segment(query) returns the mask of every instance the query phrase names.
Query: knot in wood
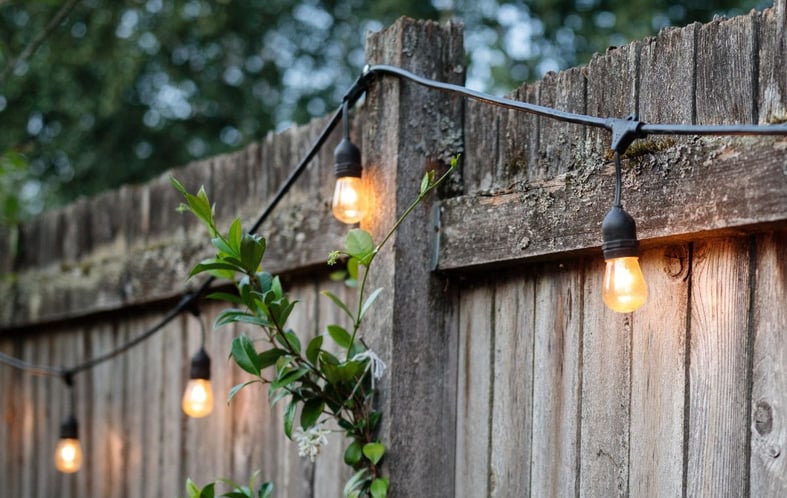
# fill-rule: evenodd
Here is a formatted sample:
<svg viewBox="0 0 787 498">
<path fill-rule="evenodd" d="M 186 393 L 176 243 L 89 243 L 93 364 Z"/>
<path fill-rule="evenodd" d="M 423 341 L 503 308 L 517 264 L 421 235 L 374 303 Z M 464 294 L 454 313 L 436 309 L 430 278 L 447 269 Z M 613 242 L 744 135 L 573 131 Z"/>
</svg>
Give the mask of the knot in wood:
<svg viewBox="0 0 787 498">
<path fill-rule="evenodd" d="M 753 415 L 755 428 L 759 434 L 763 436 L 768 434 L 772 431 L 773 419 L 772 408 L 769 403 L 763 400 L 758 402 Z"/>
</svg>

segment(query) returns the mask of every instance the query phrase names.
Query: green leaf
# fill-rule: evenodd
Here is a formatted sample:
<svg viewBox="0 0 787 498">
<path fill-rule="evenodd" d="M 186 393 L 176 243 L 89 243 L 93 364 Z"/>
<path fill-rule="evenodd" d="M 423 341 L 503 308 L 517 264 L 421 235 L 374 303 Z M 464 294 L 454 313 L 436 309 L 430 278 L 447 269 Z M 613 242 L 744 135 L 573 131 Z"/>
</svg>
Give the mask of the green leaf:
<svg viewBox="0 0 787 498">
<path fill-rule="evenodd" d="M 367 311 L 383 290 L 382 288 L 378 288 L 367 298 L 362 307 L 361 311 L 359 315 L 359 320 L 361 320 L 364 316 Z"/>
<path fill-rule="evenodd" d="M 321 291 L 321 295 L 328 297 L 332 301 L 342 310 L 354 321 L 355 317 L 346 305 L 342 302 L 340 298 L 339 298 L 329 291 L 325 290 Z"/>
<path fill-rule="evenodd" d="M 223 238 L 219 236 L 220 237 L 215 237 L 211 239 L 211 244 L 219 250 L 223 254 L 221 255 L 232 256 L 237 257 L 238 255 L 237 251 L 232 248 Z"/>
<path fill-rule="evenodd" d="M 258 494 L 258 498 L 269 498 L 272 494 L 275 485 L 271 482 L 265 482 L 260 488 Z"/>
<path fill-rule="evenodd" d="M 202 488 L 202 489 L 199 495 L 200 498 L 214 498 L 215 492 L 215 483 L 211 483 Z"/>
<path fill-rule="evenodd" d="M 324 406 L 323 401 L 319 398 L 314 398 L 307 401 L 304 405 L 301 414 L 301 425 L 303 429 L 307 429 L 313 426 L 317 421 L 322 413 Z"/>
<path fill-rule="evenodd" d="M 345 329 L 338 325 L 333 324 L 326 326 L 329 334 L 336 344 L 343 348 L 348 349 L 351 345 L 351 336 Z"/>
<path fill-rule="evenodd" d="M 359 463 L 362 457 L 362 447 L 359 441 L 355 441 L 349 445 L 345 451 L 344 456 L 344 462 L 350 466 L 354 466 Z"/>
<path fill-rule="evenodd" d="M 238 384 L 232 387 L 228 395 L 227 403 L 228 405 L 233 398 L 240 390 L 249 385 L 255 383 L 262 382 L 258 379 L 254 379 L 244 383 Z"/>
<path fill-rule="evenodd" d="M 280 280 L 278 276 L 273 277 L 271 285 L 271 291 L 273 291 L 274 296 L 278 299 L 282 298 L 284 295 L 283 289 Z"/>
<path fill-rule="evenodd" d="M 268 389 L 268 400 L 271 407 L 275 406 L 279 401 L 291 394 L 285 389 Z"/>
<path fill-rule="evenodd" d="M 207 298 L 216 300 L 220 301 L 224 301 L 234 303 L 232 304 L 242 305 L 243 303 L 238 295 L 225 292 L 214 292 L 206 296 Z"/>
<path fill-rule="evenodd" d="M 376 430 L 382 416 L 382 412 L 378 411 L 373 411 L 369 416 L 369 427 L 372 431 Z"/>
<path fill-rule="evenodd" d="M 273 280 L 273 276 L 268 272 L 262 272 L 256 273 L 257 279 L 260 286 L 261 293 L 265 293 L 271 290 Z"/>
<path fill-rule="evenodd" d="M 282 388 L 286 387 L 297 380 L 301 378 L 309 372 L 309 368 L 304 366 L 297 369 L 289 372 L 282 376 L 272 381 L 269 388 L 274 389 Z"/>
<path fill-rule="evenodd" d="M 283 349 L 273 348 L 268 350 L 264 351 L 258 355 L 259 361 L 260 370 L 264 369 L 276 363 L 279 358 L 289 353 Z"/>
<path fill-rule="evenodd" d="M 241 226 L 240 218 L 236 218 L 231 225 L 228 234 L 227 241 L 229 245 L 233 250 L 236 255 L 240 255 L 241 251 L 241 242 L 243 234 Z"/>
<path fill-rule="evenodd" d="M 226 262 L 222 260 L 217 260 L 214 258 L 210 258 L 199 263 L 190 271 L 189 278 L 200 273 L 216 270 L 228 270 L 234 272 L 243 271 L 243 269 L 235 265 Z"/>
<path fill-rule="evenodd" d="M 186 491 L 188 498 L 200 498 L 200 488 L 189 478 L 187 478 L 186 485 Z M 170 178 L 174 180 L 174 176 Z"/>
<path fill-rule="evenodd" d="M 246 323 L 263 327 L 271 326 L 267 320 L 238 309 L 225 309 L 216 318 L 214 322 L 214 329 L 230 323 Z"/>
<path fill-rule="evenodd" d="M 355 228 L 349 231 L 346 237 L 345 243 L 345 247 L 348 254 L 359 259 L 364 255 L 374 250 L 374 243 L 370 234 L 362 229 Z"/>
<path fill-rule="evenodd" d="M 373 498 L 386 498 L 389 485 L 389 480 L 386 478 L 378 478 L 371 482 L 370 491 Z"/>
<path fill-rule="evenodd" d="M 363 487 L 363 486 L 370 478 L 368 469 L 365 468 L 360 470 L 349 479 L 345 485 L 342 493 L 346 496 L 350 496 Z"/>
<path fill-rule="evenodd" d="M 423 196 L 427 191 L 429 187 L 430 181 L 430 175 L 428 171 L 427 173 L 425 173 L 421 181 L 420 188 L 420 195 Z"/>
<path fill-rule="evenodd" d="M 311 340 L 308 345 L 306 351 L 306 357 L 309 362 L 315 365 L 317 364 L 319 355 L 323 342 L 323 335 L 318 335 Z"/>
<path fill-rule="evenodd" d="M 276 334 L 275 338 L 282 346 L 287 347 L 292 347 L 295 353 L 300 354 L 301 350 L 301 344 L 299 339 L 295 333 L 291 331 L 286 331 L 288 332 Z"/>
<path fill-rule="evenodd" d="M 256 351 L 252 342 L 247 336 L 243 335 L 235 338 L 232 342 L 231 349 L 231 356 L 241 369 L 247 372 L 259 377 L 261 372 L 261 365 L 260 358 Z"/>
<path fill-rule="evenodd" d="M 295 400 L 292 400 L 287 406 L 285 410 L 284 417 L 284 432 L 288 439 L 292 439 L 292 431 L 293 423 L 296 412 L 297 404 Z"/>
<path fill-rule="evenodd" d="M 385 452 L 385 448 L 383 444 L 375 442 L 377 443 L 368 443 L 364 445 L 363 449 L 363 453 L 375 466 L 380 461 L 383 456 Z"/>
<path fill-rule="evenodd" d="M 257 271 L 259 267 L 265 251 L 265 239 L 249 234 L 244 234 L 241 241 L 240 252 L 241 261 L 244 269 L 249 273 L 253 273 Z"/>
</svg>

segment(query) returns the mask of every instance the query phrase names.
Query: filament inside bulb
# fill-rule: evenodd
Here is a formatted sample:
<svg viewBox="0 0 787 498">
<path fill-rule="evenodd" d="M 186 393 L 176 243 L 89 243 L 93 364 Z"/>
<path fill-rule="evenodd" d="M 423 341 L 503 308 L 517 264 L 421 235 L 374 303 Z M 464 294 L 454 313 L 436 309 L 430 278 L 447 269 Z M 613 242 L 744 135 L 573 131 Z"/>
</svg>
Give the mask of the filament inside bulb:
<svg viewBox="0 0 787 498">
<path fill-rule="evenodd" d="M 59 440 L 55 452 L 55 466 L 58 471 L 65 473 L 72 473 L 76 472 L 80 469 L 82 460 L 82 450 L 78 439 L 70 438 L 64 438 Z"/>
</svg>

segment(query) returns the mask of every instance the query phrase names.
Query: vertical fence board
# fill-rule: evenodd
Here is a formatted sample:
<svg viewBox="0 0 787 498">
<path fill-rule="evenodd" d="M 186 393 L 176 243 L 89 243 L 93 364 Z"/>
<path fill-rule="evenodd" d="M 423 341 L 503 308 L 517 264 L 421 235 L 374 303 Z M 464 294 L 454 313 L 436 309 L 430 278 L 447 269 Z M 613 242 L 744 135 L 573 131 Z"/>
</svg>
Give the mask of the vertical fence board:
<svg viewBox="0 0 787 498">
<path fill-rule="evenodd" d="M 629 484 L 630 495 L 640 497 L 681 496 L 683 464 L 685 373 L 685 347 L 688 301 L 689 251 L 688 246 L 681 245 L 644 251 L 639 259 L 648 284 L 648 302 L 634 314 L 632 333 L 632 384 L 630 441 L 631 449 Z"/>
<path fill-rule="evenodd" d="M 493 318 L 494 292 L 488 285 L 464 289 L 461 294 L 459 306 L 460 312 L 458 382 L 457 386 L 456 471 L 455 496 L 472 498 L 489 495 L 489 473 L 490 465 L 489 456 L 491 408 L 490 404 L 492 379 L 494 366 L 490 352 L 494 346 L 493 340 L 494 328 Z"/>
<path fill-rule="evenodd" d="M 532 402 L 533 380 L 532 360 L 533 352 L 533 278 L 511 278 L 494 286 L 495 297 L 493 371 L 492 418 L 490 462 L 490 482 L 489 495 L 495 497 L 528 496 L 530 488 L 529 464 L 531 452 Z"/>
<path fill-rule="evenodd" d="M 640 87 L 639 110 L 640 118 L 643 122 L 691 124 L 693 119 L 694 91 L 694 57 L 695 33 L 699 24 L 693 24 L 684 28 L 672 28 L 664 30 L 656 37 L 646 39 L 642 44 L 640 62 L 639 83 Z"/>
<path fill-rule="evenodd" d="M 689 429 L 687 490 L 688 496 L 744 496 L 746 492 L 748 462 L 743 458 L 747 451 L 747 394 L 748 344 L 747 329 L 749 302 L 749 254 L 746 239 L 719 239 L 696 243 L 692 266 L 691 296 Z"/>
<path fill-rule="evenodd" d="M 562 497 L 575 496 L 578 471 L 576 467 L 578 452 L 579 396 L 580 374 L 582 296 L 581 266 L 573 264 L 567 266 L 561 265 L 547 265 L 535 283 L 535 310 L 533 356 L 533 399 L 532 452 L 530 462 L 531 484 L 531 497 Z"/>
<path fill-rule="evenodd" d="M 115 393 L 109 380 L 116 373 L 117 363 L 111 362 L 106 362 L 83 374 L 90 377 L 93 390 L 91 399 L 86 401 L 92 404 L 92 419 L 89 425 L 81 427 L 85 440 L 91 441 L 93 452 L 85 457 L 91 457 L 90 465 L 86 465 L 85 471 L 89 474 L 92 488 L 96 496 L 112 496 L 116 491 L 115 486 L 117 482 L 116 465 L 119 463 L 113 460 L 112 420 L 110 414 L 111 408 L 121 393 Z M 115 347 L 115 336 L 113 324 L 102 324 L 92 328 L 88 331 L 93 353 L 97 355 L 104 354 Z"/>
<path fill-rule="evenodd" d="M 750 497 L 774 498 L 787 496 L 787 310 L 785 306 L 787 302 L 787 230 L 757 237 L 757 266 L 753 324 L 754 335 L 752 404 L 751 476 Z"/>
<path fill-rule="evenodd" d="M 531 174 L 529 179 L 549 179 L 574 169 L 581 163 L 586 155 L 586 138 L 589 131 L 588 127 L 564 122 L 545 117 L 539 117 L 539 165 L 537 174 Z M 540 82 L 540 104 L 568 112 L 586 113 L 586 80 L 584 68 L 572 68 L 556 74 L 550 73 Z"/>
<path fill-rule="evenodd" d="M 584 283 L 584 324 L 582 354 L 581 446 L 580 455 L 580 494 L 584 496 L 626 496 L 628 480 L 630 380 L 630 350 L 631 316 L 614 313 L 604 305 L 601 292 L 604 263 L 595 257 L 587 262 L 585 270 L 586 279 Z"/>
<path fill-rule="evenodd" d="M 759 124 L 776 123 L 787 121 L 787 73 L 784 69 L 787 65 L 787 0 L 775 0 L 773 8 L 767 9 L 762 13 L 761 18 L 759 45 L 759 61 L 760 59 L 758 92 L 759 104 Z"/>
<path fill-rule="evenodd" d="M 754 48 L 755 26 L 758 14 L 754 14 L 721 21 L 715 21 L 699 27 L 696 50 L 696 118 L 698 124 L 727 124 L 756 122 L 756 103 L 753 83 L 755 76 L 754 64 L 757 59 Z"/>
</svg>

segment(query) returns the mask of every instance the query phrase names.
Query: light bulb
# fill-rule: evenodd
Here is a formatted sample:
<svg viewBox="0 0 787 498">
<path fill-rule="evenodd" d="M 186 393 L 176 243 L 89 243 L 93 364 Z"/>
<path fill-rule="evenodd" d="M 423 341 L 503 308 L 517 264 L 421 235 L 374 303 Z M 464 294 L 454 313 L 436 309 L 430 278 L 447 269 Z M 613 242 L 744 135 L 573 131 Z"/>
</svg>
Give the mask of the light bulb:
<svg viewBox="0 0 787 498">
<path fill-rule="evenodd" d="M 82 452 L 78 437 L 78 424 L 76 419 L 73 415 L 69 415 L 62 422 L 60 428 L 60 438 L 56 447 L 54 457 L 55 468 L 59 471 L 65 473 L 72 473 L 76 472 L 80 469 L 82 461 Z"/>
<path fill-rule="evenodd" d="M 76 472 L 80 469 L 82 461 L 82 450 L 78 439 L 72 438 L 65 438 L 58 441 L 55 452 L 55 466 L 58 471 L 65 473 L 72 473 Z"/>
<path fill-rule="evenodd" d="M 199 418 L 204 417 L 211 413 L 213 406 L 213 396 L 211 384 L 209 379 L 191 379 L 186 386 L 182 400 L 182 408 L 186 415 L 195 418 Z"/>
<path fill-rule="evenodd" d="M 211 413 L 213 406 L 213 395 L 210 380 L 210 359 L 203 347 L 191 358 L 190 379 L 186 386 L 182 400 L 182 408 L 186 415 L 195 418 L 199 418 L 204 417 Z"/>
<path fill-rule="evenodd" d="M 363 218 L 365 209 L 362 191 L 362 182 L 360 177 L 346 176 L 345 177 L 337 178 L 332 205 L 332 211 L 335 217 L 340 221 L 347 224 L 352 224 L 357 223 Z"/>
<path fill-rule="evenodd" d="M 638 257 L 620 257 L 607 260 L 603 284 L 603 300 L 606 305 L 615 312 L 624 313 L 633 312 L 646 302 L 648 292 L 646 283 L 638 261 Z"/>
</svg>

